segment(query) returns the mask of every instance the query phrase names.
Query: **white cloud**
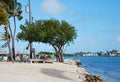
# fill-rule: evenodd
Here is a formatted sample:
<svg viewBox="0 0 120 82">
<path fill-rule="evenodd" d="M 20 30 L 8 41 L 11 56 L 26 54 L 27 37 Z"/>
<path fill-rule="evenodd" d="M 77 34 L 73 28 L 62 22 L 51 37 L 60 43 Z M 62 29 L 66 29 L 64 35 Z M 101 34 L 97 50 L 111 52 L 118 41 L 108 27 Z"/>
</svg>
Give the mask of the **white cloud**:
<svg viewBox="0 0 120 82">
<path fill-rule="evenodd" d="M 64 5 L 58 0 L 44 0 L 44 3 L 43 1 L 40 7 L 43 12 L 49 14 L 53 15 L 57 15 L 61 13 L 65 10 L 65 5 Z"/>
<path fill-rule="evenodd" d="M 119 43 L 120 41 L 120 37 L 119 35 L 116 39 Z"/>
<path fill-rule="evenodd" d="M 90 40 L 90 42 L 89 43 L 94 45 L 95 43 L 96 45 L 96 41 L 94 40 Z"/>
</svg>

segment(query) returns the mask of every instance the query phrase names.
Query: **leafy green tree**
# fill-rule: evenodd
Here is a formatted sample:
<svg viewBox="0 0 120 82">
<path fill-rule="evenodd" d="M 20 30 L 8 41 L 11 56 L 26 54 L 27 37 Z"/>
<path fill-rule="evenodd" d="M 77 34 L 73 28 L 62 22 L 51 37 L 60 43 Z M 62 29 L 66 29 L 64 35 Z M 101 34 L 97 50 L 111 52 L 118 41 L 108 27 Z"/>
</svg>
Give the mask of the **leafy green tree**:
<svg viewBox="0 0 120 82">
<path fill-rule="evenodd" d="M 36 42 L 41 42 L 50 44 L 54 49 L 56 53 L 56 57 L 57 61 L 62 62 L 64 62 L 63 53 L 63 51 L 66 45 L 69 45 L 76 37 L 77 36 L 75 28 L 65 21 L 61 21 L 61 22 L 57 20 L 53 19 L 49 19 L 51 20 L 38 20 L 34 22 L 36 23 L 29 23 L 27 20 L 25 24 L 20 26 L 20 28 L 22 31 L 18 33 L 17 38 L 21 40 L 28 41 L 29 43 Z M 30 55 L 30 58 L 32 58 L 32 55 Z M 31 49 L 30 50 L 31 52 Z"/>
<path fill-rule="evenodd" d="M 32 42 L 36 42 L 38 40 L 36 40 L 38 37 L 38 33 L 37 33 L 39 29 L 37 27 L 35 24 L 36 23 L 30 23 L 27 21 L 26 20 L 25 24 L 20 26 L 21 32 L 20 31 L 17 35 L 17 38 L 24 41 L 28 41 L 30 45 L 30 59 L 32 59 Z"/>
<path fill-rule="evenodd" d="M 56 57 L 57 61 L 62 62 L 64 62 L 63 54 L 63 50 L 64 50 L 66 45 L 68 45 L 76 38 L 77 34 L 75 28 L 65 21 L 61 21 L 61 22 L 57 20 L 53 19 L 48 19 L 50 20 L 40 20 L 36 21 L 36 25 L 39 26 L 40 32 L 38 33 L 40 33 L 38 38 L 37 38 L 39 42 L 47 43 L 51 45 L 54 49 L 56 53 Z"/>
</svg>

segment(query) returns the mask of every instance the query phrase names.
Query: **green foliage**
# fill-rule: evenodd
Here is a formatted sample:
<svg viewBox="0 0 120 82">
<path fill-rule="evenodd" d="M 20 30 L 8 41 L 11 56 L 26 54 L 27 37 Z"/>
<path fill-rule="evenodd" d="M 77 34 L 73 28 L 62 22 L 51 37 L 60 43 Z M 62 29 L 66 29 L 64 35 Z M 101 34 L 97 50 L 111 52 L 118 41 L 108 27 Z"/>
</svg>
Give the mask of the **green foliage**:
<svg viewBox="0 0 120 82">
<path fill-rule="evenodd" d="M 57 20 L 53 19 L 48 19 L 50 20 L 40 20 L 36 21 L 37 25 L 37 27 L 38 25 L 40 30 L 41 30 L 39 38 L 40 36 L 41 38 L 39 39 L 38 37 L 38 42 L 39 41 L 45 43 L 53 44 L 59 46 L 59 45 L 63 46 L 67 43 L 69 43 L 73 41 L 76 37 L 77 35 L 75 29 L 75 28 L 65 21 L 61 21 L 61 22 Z M 41 39 L 42 38 L 42 41 Z"/>
<path fill-rule="evenodd" d="M 35 24 L 36 23 L 30 23 L 26 20 L 25 24 L 20 26 L 21 32 L 18 33 L 17 38 L 24 41 L 32 42 L 36 42 L 38 40 L 36 40 L 38 37 L 38 30 L 39 30 Z"/>
<path fill-rule="evenodd" d="M 23 18 L 22 15 L 22 9 L 21 11 L 22 7 L 21 3 L 17 2 L 17 0 L 11 0 L 11 3 L 9 3 L 9 7 L 8 11 L 9 17 L 13 16 L 13 17 L 15 16 L 19 19 L 17 20 L 21 20 Z"/>
<path fill-rule="evenodd" d="M 18 3 L 17 0 L 0 0 L 0 25 L 3 24 L 7 24 L 8 22 L 8 17 L 15 16 L 19 19 L 17 20 L 21 20 L 23 18 L 22 15 L 22 9 L 21 11 L 22 6 L 21 3 Z"/>
<path fill-rule="evenodd" d="M 52 55 L 54 53 L 48 52 L 41 52 L 37 53 L 40 55 L 43 54 Z"/>
<path fill-rule="evenodd" d="M 0 40 L 5 41 L 7 41 L 7 33 L 6 32 L 0 36 Z M 9 32 L 8 35 L 8 39 L 10 39 L 11 38 Z"/>
<path fill-rule="evenodd" d="M 12 0 L 0 0 L 0 6 L 4 7 L 5 9 L 9 4 L 10 6 L 10 4 Z"/>
<path fill-rule="evenodd" d="M 1 7 L 0 8 L 0 25 L 3 24 L 7 24 L 8 22 L 8 15 L 5 9 Z"/>
<path fill-rule="evenodd" d="M 58 61 L 62 62 L 64 61 L 63 56 L 63 50 L 65 46 L 66 45 L 72 42 L 73 42 L 73 41 L 77 36 L 75 28 L 65 21 L 64 20 L 60 22 L 59 20 L 51 19 L 47 20 L 40 20 L 36 21 L 37 26 L 39 26 L 39 28 L 41 31 L 39 35 L 40 38 L 38 38 L 39 43 L 40 42 L 47 43 L 51 45 L 52 45 L 55 50 L 57 59 L 58 59 Z"/>
<path fill-rule="evenodd" d="M 74 54 L 72 54 L 64 53 L 64 56 L 74 56 Z"/>
<path fill-rule="evenodd" d="M 8 46 L 7 37 L 7 33 L 6 32 L 0 36 L 0 40 L 3 41 L 5 41 L 5 43 L 0 46 L 3 48 L 9 47 Z M 9 43 L 11 38 L 9 32 L 8 34 L 8 39 Z"/>
</svg>

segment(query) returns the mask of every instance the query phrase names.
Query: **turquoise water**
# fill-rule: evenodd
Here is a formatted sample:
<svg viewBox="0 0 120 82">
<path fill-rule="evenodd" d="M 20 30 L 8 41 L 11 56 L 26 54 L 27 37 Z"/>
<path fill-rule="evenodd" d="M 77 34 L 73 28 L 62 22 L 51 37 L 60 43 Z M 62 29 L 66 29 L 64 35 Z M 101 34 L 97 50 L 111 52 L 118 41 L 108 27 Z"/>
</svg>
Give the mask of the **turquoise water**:
<svg viewBox="0 0 120 82">
<path fill-rule="evenodd" d="M 120 82 L 120 57 L 115 57 L 101 56 L 103 57 L 95 56 L 93 57 L 89 56 L 91 57 L 82 56 L 84 57 L 80 56 L 70 56 L 68 57 L 68 56 L 64 58 L 70 58 L 76 60 L 80 60 L 82 63 L 82 67 L 83 67 L 89 72 L 92 74 L 97 74 L 101 76 L 106 82 Z"/>
</svg>

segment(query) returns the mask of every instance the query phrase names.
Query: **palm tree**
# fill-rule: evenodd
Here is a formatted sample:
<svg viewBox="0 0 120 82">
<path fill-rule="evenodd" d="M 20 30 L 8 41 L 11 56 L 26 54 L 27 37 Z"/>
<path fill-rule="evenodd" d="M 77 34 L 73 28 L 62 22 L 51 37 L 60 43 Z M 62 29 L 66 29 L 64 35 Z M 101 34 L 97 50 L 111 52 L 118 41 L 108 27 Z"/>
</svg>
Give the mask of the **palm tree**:
<svg viewBox="0 0 120 82">
<path fill-rule="evenodd" d="M 6 3 L 9 4 L 8 12 L 9 18 L 13 17 L 14 21 L 14 30 L 13 28 L 14 32 L 13 30 L 14 33 L 12 33 L 12 28 L 11 30 L 10 21 L 9 23 L 9 27 L 12 40 L 12 48 L 13 58 L 15 61 L 15 45 L 14 44 L 16 43 L 14 43 L 16 32 L 16 18 L 17 16 L 18 20 L 21 20 L 23 18 L 22 15 L 21 5 L 22 6 L 21 4 L 16 1 L 18 0 L 11 0 L 11 3 Z"/>
<path fill-rule="evenodd" d="M 6 32 L 1 36 L 1 40 L 8 41 L 6 43 L 1 46 L 3 47 L 7 47 L 8 44 L 9 54 L 10 55 L 11 54 L 10 47 L 10 37 L 8 31 L 8 14 L 6 10 L 7 8 L 7 4 L 2 0 L 0 2 L 0 25 L 3 24 L 6 26 L 4 28 Z M 9 1 L 10 0 L 8 0 L 8 1 Z M 11 59 L 12 59 L 12 58 L 11 57 Z"/>
</svg>

